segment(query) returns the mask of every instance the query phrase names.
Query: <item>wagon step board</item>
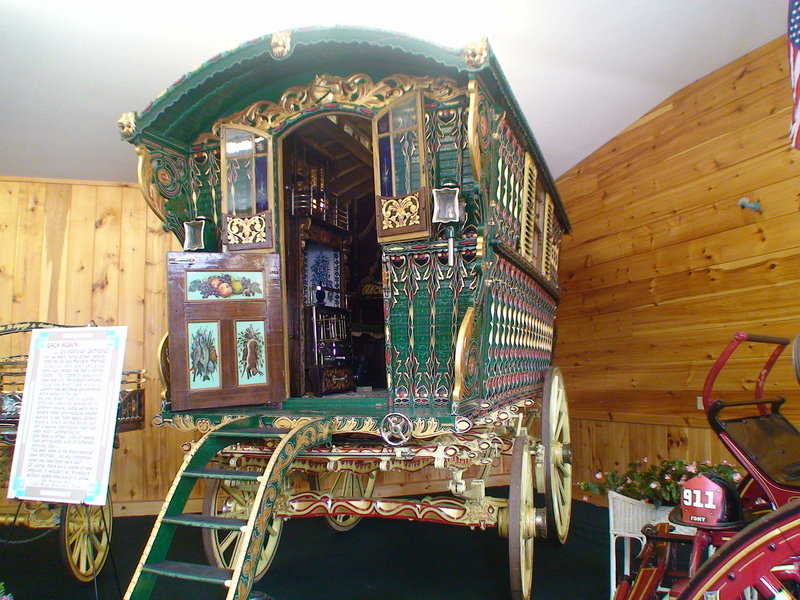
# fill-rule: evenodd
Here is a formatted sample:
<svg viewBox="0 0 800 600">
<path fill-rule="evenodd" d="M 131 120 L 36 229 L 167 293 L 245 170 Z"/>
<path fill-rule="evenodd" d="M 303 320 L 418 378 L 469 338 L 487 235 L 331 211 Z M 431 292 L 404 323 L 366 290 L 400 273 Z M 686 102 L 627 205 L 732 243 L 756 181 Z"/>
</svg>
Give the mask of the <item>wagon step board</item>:
<svg viewBox="0 0 800 600">
<path fill-rule="evenodd" d="M 230 470 L 224 469 L 201 468 L 199 469 L 186 469 L 183 475 L 187 478 L 222 479 L 227 480 L 250 481 L 255 481 L 263 474 L 253 471 Z"/>
<path fill-rule="evenodd" d="M 179 514 L 163 518 L 163 523 L 192 527 L 234 531 L 240 530 L 247 525 L 247 521 L 243 519 L 220 517 L 192 514 Z"/>
<path fill-rule="evenodd" d="M 143 572 L 180 579 L 224 585 L 225 582 L 230 580 L 232 574 L 230 570 L 198 564 L 167 560 L 150 564 L 143 567 Z"/>
<path fill-rule="evenodd" d="M 226 423 L 208 432 L 187 454 L 174 480 L 123 600 L 148 600 L 160 578 L 208 583 L 217 586 L 218 593 L 211 592 L 205 597 L 229 600 L 246 600 L 253 582 L 252 577 L 264 540 L 263 529 L 269 521 L 276 499 L 275 494 L 267 494 L 267 488 L 280 487 L 286 474 L 297 455 L 313 447 L 329 443 L 331 438 L 329 421 L 325 418 L 308 420 L 290 430 L 258 426 L 257 418 L 248 417 L 235 421 Z M 215 480 L 245 481 L 252 483 L 257 490 L 246 518 L 229 518 L 218 516 L 187 514 L 184 509 L 196 483 L 200 479 Z M 209 530 L 241 531 L 238 543 L 240 550 L 236 552 L 228 568 L 171 560 L 170 549 L 177 530 L 187 527 Z M 238 441 L 270 438 L 278 441 L 273 453 L 274 458 L 260 471 L 229 470 L 209 467 L 218 453 Z"/>
</svg>

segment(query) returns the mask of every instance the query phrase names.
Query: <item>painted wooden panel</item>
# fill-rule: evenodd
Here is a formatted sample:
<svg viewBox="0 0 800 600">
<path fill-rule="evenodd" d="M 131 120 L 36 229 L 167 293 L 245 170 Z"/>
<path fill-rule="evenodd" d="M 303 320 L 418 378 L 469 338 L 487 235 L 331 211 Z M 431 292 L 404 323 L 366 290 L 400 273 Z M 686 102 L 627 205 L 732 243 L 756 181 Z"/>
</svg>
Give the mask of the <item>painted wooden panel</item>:
<svg viewBox="0 0 800 600">
<path fill-rule="evenodd" d="M 558 342 L 556 361 L 564 372 L 573 414 L 575 479 L 590 478 L 596 470 L 623 467 L 632 459 L 678 457 L 719 462 L 730 457 L 710 430 L 697 403 L 707 372 L 736 330 L 793 338 L 800 330 L 800 153 L 791 149 L 787 133 L 790 122 L 791 98 L 784 39 L 778 39 L 682 89 L 560 178 L 558 185 L 574 229 L 562 245 L 560 277 L 564 294 L 557 318 Z M 754 383 L 769 349 L 759 344 L 745 344 L 738 350 L 719 380 L 719 394 L 732 401 L 752 398 Z M 800 393 L 788 350 L 768 380 L 767 394 L 787 397 L 785 413 L 800 424 Z M 760 213 L 739 207 L 740 197 L 762 203 Z"/>
</svg>

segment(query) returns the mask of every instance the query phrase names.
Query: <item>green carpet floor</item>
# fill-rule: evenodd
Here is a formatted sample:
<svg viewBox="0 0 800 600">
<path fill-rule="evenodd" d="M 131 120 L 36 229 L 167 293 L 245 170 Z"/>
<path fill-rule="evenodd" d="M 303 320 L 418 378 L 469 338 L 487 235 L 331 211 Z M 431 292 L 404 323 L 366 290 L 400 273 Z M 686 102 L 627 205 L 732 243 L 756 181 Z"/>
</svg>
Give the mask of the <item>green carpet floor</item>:
<svg viewBox="0 0 800 600">
<path fill-rule="evenodd" d="M 472 531 L 463 527 L 368 518 L 348 533 L 338 533 L 327 527 L 322 519 L 293 519 L 286 524 L 272 569 L 254 586 L 276 600 L 509 600 L 507 541 L 492 531 Z M 608 509 L 575 501 L 570 535 L 565 546 L 553 546 L 540 539 L 535 544 L 534 600 L 603 599 L 608 596 Z M 67 575 L 58 550 L 58 531 L 36 541 L 7 548 L 0 569 L 0 579 L 17 600 L 116 600 L 120 599 L 111 560 L 97 579 L 97 595 L 93 585 L 79 585 Z M 153 517 L 115 518 L 111 551 L 123 594 L 149 534 Z M 208 600 L 225 597 L 206 585 L 168 581 L 157 586 L 151 600 Z M 182 531 L 177 539 L 179 553 L 187 560 L 202 561 L 202 545 L 198 531 Z M 0 531 L 4 541 L 9 531 L 4 526 Z"/>
</svg>

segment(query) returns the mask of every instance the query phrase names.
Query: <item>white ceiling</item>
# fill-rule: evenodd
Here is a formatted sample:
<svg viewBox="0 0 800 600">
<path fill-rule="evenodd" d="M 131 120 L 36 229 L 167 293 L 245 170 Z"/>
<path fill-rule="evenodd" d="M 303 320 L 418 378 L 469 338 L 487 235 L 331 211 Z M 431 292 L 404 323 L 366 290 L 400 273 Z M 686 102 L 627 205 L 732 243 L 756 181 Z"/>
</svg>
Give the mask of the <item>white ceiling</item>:
<svg viewBox="0 0 800 600">
<path fill-rule="evenodd" d="M 677 90 L 786 32 L 787 1 L 783 0 L 407 0 L 397 2 L 336 0 L 277 3 L 269 0 L 236 0 L 232 2 L 145 0 L 133 2 L 74 0 L 0 0 L 0 175 L 130 182 L 136 181 L 134 148 L 118 139 L 116 121 L 123 112 L 141 110 L 175 80 L 216 53 L 273 31 L 302 26 L 361 25 L 398 31 L 456 48 L 482 36 L 488 37 L 555 177 L 559 176 Z"/>
</svg>

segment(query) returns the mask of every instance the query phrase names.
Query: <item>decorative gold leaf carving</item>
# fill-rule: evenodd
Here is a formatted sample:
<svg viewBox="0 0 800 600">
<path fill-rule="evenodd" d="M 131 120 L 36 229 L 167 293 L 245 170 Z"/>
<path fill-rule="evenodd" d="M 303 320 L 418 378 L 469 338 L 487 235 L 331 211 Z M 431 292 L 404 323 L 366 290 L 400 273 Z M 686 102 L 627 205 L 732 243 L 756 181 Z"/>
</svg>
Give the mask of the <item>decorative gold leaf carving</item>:
<svg viewBox="0 0 800 600">
<path fill-rule="evenodd" d="M 279 60 L 285 58 L 291 51 L 291 31 L 288 30 L 273 33 L 271 40 L 271 53 L 274 58 Z"/>
<path fill-rule="evenodd" d="M 266 242 L 266 225 L 264 217 L 259 215 L 248 217 L 229 217 L 227 220 L 226 235 L 229 244 L 240 244 L 261 243 Z"/>
<path fill-rule="evenodd" d="M 458 86 L 455 80 L 445 77 L 417 77 L 400 74 L 391 75 L 376 83 L 367 74 L 360 73 L 343 77 L 327 74 L 317 75 L 311 83 L 305 86 L 294 86 L 285 90 L 278 103 L 267 101 L 259 101 L 240 111 L 215 123 L 211 131 L 218 132 L 221 124 L 239 124 L 251 126 L 270 133 L 307 109 L 332 103 L 371 108 L 376 111 L 395 99 L 411 91 L 420 90 L 428 97 L 437 101 L 447 101 L 466 94 L 466 89 Z"/>
<path fill-rule="evenodd" d="M 420 199 L 418 194 L 412 194 L 404 197 L 394 198 L 381 198 L 382 228 L 386 230 L 401 228 L 420 224 Z"/>
<path fill-rule="evenodd" d="M 122 114 L 118 120 L 118 125 L 121 136 L 126 139 L 131 138 L 136 132 L 136 114 L 132 112 L 127 112 Z"/>
<path fill-rule="evenodd" d="M 471 68 L 478 69 L 484 65 L 488 57 L 489 51 L 489 47 L 487 38 L 482 38 L 468 44 L 464 49 L 464 60 Z"/>
<path fill-rule="evenodd" d="M 136 152 L 139 157 L 138 164 L 138 180 L 140 189 L 147 204 L 150 208 L 162 222 L 166 222 L 165 209 L 165 199 L 162 197 L 154 180 L 151 156 L 148 150 L 145 146 L 140 144 L 136 148 Z"/>
</svg>

